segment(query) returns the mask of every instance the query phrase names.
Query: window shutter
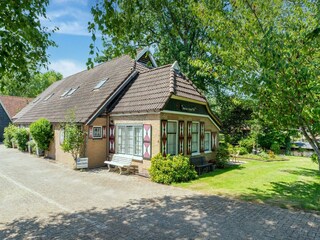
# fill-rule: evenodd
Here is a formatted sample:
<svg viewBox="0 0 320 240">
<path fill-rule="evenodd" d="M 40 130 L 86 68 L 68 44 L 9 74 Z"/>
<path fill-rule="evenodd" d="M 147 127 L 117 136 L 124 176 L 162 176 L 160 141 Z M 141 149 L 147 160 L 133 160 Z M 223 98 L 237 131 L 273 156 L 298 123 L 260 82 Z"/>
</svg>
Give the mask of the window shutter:
<svg viewBox="0 0 320 240">
<path fill-rule="evenodd" d="M 107 136 L 107 131 L 106 126 L 103 126 L 103 138 L 106 138 Z"/>
<path fill-rule="evenodd" d="M 211 132 L 211 136 L 212 140 L 211 138 L 212 151 L 215 151 L 217 147 L 216 141 L 217 133 L 215 132 Z"/>
<path fill-rule="evenodd" d="M 111 124 L 109 126 L 109 153 L 115 153 L 115 126 Z"/>
<path fill-rule="evenodd" d="M 179 136 L 178 149 L 178 153 L 180 154 L 184 154 L 184 121 L 179 121 Z"/>
<path fill-rule="evenodd" d="M 200 152 L 204 152 L 204 146 L 205 130 L 205 124 L 204 122 L 200 122 Z"/>
<path fill-rule="evenodd" d="M 167 152 L 167 145 L 166 147 L 167 141 L 167 120 L 162 120 L 161 123 L 161 151 L 163 156 L 166 156 Z"/>
<path fill-rule="evenodd" d="M 152 128 L 150 124 L 144 124 L 143 127 L 143 158 L 148 159 L 152 158 L 151 157 L 151 135 L 151 130 Z"/>
<path fill-rule="evenodd" d="M 89 139 L 92 139 L 93 137 L 93 126 L 89 126 Z"/>
<path fill-rule="evenodd" d="M 187 123 L 187 155 L 191 155 L 191 151 L 192 137 L 192 123 L 193 122 L 189 121 Z"/>
</svg>

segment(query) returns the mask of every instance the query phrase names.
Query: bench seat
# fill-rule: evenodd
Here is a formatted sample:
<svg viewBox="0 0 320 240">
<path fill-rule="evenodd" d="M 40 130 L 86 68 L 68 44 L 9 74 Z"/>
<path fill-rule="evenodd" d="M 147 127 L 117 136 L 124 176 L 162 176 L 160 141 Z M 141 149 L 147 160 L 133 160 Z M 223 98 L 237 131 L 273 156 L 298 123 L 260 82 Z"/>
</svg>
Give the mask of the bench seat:
<svg viewBox="0 0 320 240">
<path fill-rule="evenodd" d="M 200 175 L 204 173 L 209 172 L 214 170 L 214 166 L 213 163 L 209 163 L 206 161 L 204 156 L 193 156 L 191 157 L 190 158 L 190 162 L 193 166 L 194 165 L 196 172 L 197 170 L 198 175 Z"/>
<path fill-rule="evenodd" d="M 121 174 L 125 172 L 125 173 L 129 173 L 131 164 L 132 162 L 132 158 L 131 156 L 127 156 L 118 154 L 114 154 L 111 159 L 110 161 L 104 161 L 105 165 L 106 163 L 108 167 L 108 171 L 111 171 L 111 166 L 117 167 L 115 168 L 118 169 L 119 169 L 120 173 Z"/>
</svg>

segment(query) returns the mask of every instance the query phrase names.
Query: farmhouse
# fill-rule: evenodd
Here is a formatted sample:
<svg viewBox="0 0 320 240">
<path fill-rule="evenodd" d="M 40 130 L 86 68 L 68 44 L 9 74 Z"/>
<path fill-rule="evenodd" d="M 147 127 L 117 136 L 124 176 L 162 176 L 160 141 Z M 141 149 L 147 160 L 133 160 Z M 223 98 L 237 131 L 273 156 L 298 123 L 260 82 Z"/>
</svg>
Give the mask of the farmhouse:
<svg viewBox="0 0 320 240">
<path fill-rule="evenodd" d="M 60 146 L 64 139 L 64 132 L 61 126 L 70 110 L 73 109 L 77 121 L 86 133 L 85 148 L 84 156 L 88 158 L 88 164 L 90 168 L 103 166 L 105 161 L 112 158 L 114 154 L 126 156 L 133 159 L 133 164 L 138 166 L 139 172 L 144 173 L 150 166 L 150 158 L 159 153 L 165 154 L 204 155 L 208 161 L 215 158 L 215 150 L 218 144 L 218 134 L 220 127 L 220 123 L 218 119 L 211 111 L 205 98 L 197 89 L 180 71 L 177 63 L 158 67 L 151 53 L 147 48 L 139 53 L 135 59 L 125 55 L 104 63 L 93 68 L 73 75 L 54 83 L 25 108 L 15 116 L 15 124 L 27 126 L 41 117 L 47 118 L 54 125 L 54 139 L 47 154 L 52 158 L 70 165 L 74 164 L 71 155 L 63 152 Z"/>
<path fill-rule="evenodd" d="M 8 126 L 12 121 L 13 116 L 16 114 L 28 104 L 33 99 L 29 98 L 20 97 L 12 96 L 0 96 L 0 143 L 1 141 L 2 143 L 3 139 L 4 128 Z"/>
</svg>

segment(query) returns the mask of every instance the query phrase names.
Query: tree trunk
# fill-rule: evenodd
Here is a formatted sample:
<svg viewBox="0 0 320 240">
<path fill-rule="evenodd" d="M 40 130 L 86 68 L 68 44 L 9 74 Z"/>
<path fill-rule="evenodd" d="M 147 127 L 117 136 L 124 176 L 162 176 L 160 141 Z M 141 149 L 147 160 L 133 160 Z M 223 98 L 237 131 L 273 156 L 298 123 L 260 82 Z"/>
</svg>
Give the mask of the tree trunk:
<svg viewBox="0 0 320 240">
<path fill-rule="evenodd" d="M 318 158 L 318 159 L 319 175 L 320 173 L 320 149 L 318 147 L 318 143 L 317 143 L 315 138 L 311 138 L 306 130 L 306 129 L 303 125 L 301 128 L 304 136 L 305 136 L 307 140 L 310 144 L 315 152 Z"/>
</svg>

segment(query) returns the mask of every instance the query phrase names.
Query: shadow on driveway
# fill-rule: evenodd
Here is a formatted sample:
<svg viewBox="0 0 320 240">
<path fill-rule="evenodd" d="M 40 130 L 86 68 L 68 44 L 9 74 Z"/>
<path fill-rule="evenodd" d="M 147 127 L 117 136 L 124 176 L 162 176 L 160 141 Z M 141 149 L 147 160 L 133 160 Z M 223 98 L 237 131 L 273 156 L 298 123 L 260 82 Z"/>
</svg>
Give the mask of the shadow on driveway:
<svg viewBox="0 0 320 240">
<path fill-rule="evenodd" d="M 0 224 L 0 239 L 50 238 L 65 239 L 189 239 L 266 239 L 320 239 L 319 227 L 320 216 L 312 213 L 290 211 L 285 209 L 263 205 L 241 202 L 214 196 L 189 196 L 187 197 L 167 197 L 130 201 L 126 206 L 99 211 L 94 209 L 72 213 L 60 213 L 44 219 L 33 218 L 27 219 L 17 219 L 10 223 Z"/>
</svg>

